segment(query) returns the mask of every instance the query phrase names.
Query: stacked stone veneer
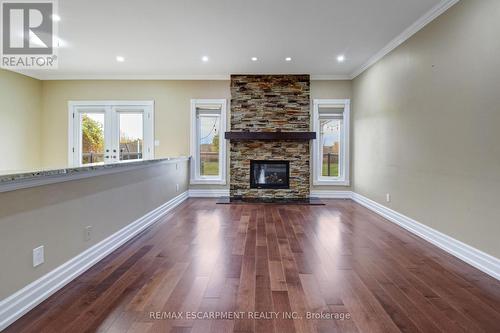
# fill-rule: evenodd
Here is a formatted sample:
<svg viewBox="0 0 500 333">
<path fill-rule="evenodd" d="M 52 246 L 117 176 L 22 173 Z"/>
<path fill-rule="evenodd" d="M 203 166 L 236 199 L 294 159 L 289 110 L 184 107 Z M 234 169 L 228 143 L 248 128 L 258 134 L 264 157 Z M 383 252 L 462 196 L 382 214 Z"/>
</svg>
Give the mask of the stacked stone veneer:
<svg viewBox="0 0 500 333">
<path fill-rule="evenodd" d="M 259 140 L 243 141 L 236 141 L 232 140 L 230 144 L 230 193 L 231 197 L 256 198 L 308 198 L 310 191 L 310 141 L 263 141 Z M 231 131 L 244 131 L 259 132 L 272 131 L 295 132 L 310 131 L 310 80 L 309 75 L 231 75 Z M 290 189 L 250 189 L 250 160 L 290 160 Z"/>
</svg>

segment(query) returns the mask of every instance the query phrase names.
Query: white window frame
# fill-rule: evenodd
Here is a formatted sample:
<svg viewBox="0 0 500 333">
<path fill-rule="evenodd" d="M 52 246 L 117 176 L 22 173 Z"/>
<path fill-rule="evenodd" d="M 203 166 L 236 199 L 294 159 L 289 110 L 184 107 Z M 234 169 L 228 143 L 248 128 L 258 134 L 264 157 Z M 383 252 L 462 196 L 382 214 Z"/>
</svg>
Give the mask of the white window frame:
<svg viewBox="0 0 500 333">
<path fill-rule="evenodd" d="M 227 99 L 191 99 L 190 136 L 190 151 L 191 155 L 190 180 L 190 184 L 209 184 L 226 185 L 226 141 L 224 137 L 224 134 L 226 130 L 226 117 Z M 197 110 L 197 105 L 216 105 L 221 107 L 220 115 L 219 146 L 219 176 L 202 176 L 199 172 L 199 165 L 200 161 L 199 156 L 200 148 L 198 142 L 198 135 L 197 131 L 198 127 Z"/>
<path fill-rule="evenodd" d="M 144 113 L 143 122 L 144 143 L 143 150 L 143 158 L 139 160 L 129 160 L 119 161 L 119 152 L 116 153 L 117 158 L 113 159 L 111 158 L 104 162 L 104 164 L 126 163 L 130 162 L 154 159 L 154 100 L 146 100 L 124 101 L 109 100 L 111 101 L 68 101 L 68 166 L 73 167 L 91 166 L 92 164 L 81 165 L 81 156 L 79 146 L 81 145 L 80 130 L 80 114 L 92 112 L 99 113 L 104 113 L 105 121 L 112 128 L 106 134 L 105 140 L 107 146 L 117 146 L 116 138 L 111 137 L 108 133 L 114 133 L 119 131 L 119 120 L 118 114 L 123 113 L 140 111 Z M 113 122 L 113 118 L 118 118 Z"/>
<path fill-rule="evenodd" d="M 349 142 L 350 134 L 350 99 L 313 99 L 313 131 L 316 132 L 316 140 L 313 141 L 313 157 L 312 161 L 313 171 L 313 185 L 327 185 L 350 186 L 350 146 Z M 322 176 L 322 156 L 320 156 L 321 150 L 319 108 L 323 105 L 342 105 L 344 109 L 343 116 L 343 124 L 340 136 L 341 146 L 340 144 L 339 165 L 339 177 L 326 177 Z"/>
</svg>

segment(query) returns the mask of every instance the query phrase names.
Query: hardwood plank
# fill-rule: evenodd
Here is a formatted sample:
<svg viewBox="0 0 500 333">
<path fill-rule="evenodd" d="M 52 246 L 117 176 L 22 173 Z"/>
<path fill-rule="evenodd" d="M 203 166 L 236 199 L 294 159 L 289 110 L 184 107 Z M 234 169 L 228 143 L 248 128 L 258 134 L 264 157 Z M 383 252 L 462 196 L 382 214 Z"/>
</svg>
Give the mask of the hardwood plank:
<svg viewBox="0 0 500 333">
<path fill-rule="evenodd" d="M 284 291 L 273 291 L 272 295 L 274 307 L 274 311 L 282 314 L 286 313 L 290 313 L 292 312 L 288 296 L 288 292 Z M 280 318 L 275 321 L 275 327 L 276 333 L 292 333 L 296 332 L 294 324 L 293 319 L 284 318 Z"/>
<path fill-rule="evenodd" d="M 225 287 L 220 296 L 217 303 L 216 311 L 228 313 L 237 310 L 237 299 L 238 295 L 239 279 L 231 278 L 226 280 Z M 213 333 L 226 333 L 233 332 L 234 322 L 233 320 L 215 320 L 211 327 L 210 332 Z"/>
<path fill-rule="evenodd" d="M 270 274 L 270 278 L 271 290 L 274 291 L 287 291 L 287 286 L 283 269 L 281 261 L 268 261 L 269 270 Z"/>
<path fill-rule="evenodd" d="M 162 219 L 100 262 L 6 329 L 5 332 L 218 332 L 490 332 L 497 332 L 500 319 L 500 283 L 350 200 L 325 200 L 326 206 L 308 206 L 252 204 L 217 205 L 214 199 L 188 199 Z M 187 314 L 196 312 L 240 315 L 232 318 L 188 318 Z M 305 318 L 306 313 L 347 315 L 348 319 Z M 278 314 L 276 319 L 255 319 L 255 314 Z M 179 312 L 183 315 L 178 318 L 171 315 Z"/>
<path fill-rule="evenodd" d="M 242 268 L 238 292 L 237 304 L 238 311 L 251 312 L 255 311 L 255 293 L 256 285 L 255 274 L 256 270 L 255 265 L 255 257 L 245 256 L 243 259 Z M 234 332 L 254 332 L 254 322 L 248 318 L 243 318 L 235 321 Z"/>
<path fill-rule="evenodd" d="M 256 275 L 255 279 L 256 283 L 255 296 L 255 311 L 264 313 L 269 313 L 273 311 L 272 294 L 270 276 L 267 253 L 267 249 L 264 236 L 264 246 L 257 246 L 256 269 Z M 255 320 L 255 332 L 274 332 L 274 326 L 272 320 Z"/>
</svg>

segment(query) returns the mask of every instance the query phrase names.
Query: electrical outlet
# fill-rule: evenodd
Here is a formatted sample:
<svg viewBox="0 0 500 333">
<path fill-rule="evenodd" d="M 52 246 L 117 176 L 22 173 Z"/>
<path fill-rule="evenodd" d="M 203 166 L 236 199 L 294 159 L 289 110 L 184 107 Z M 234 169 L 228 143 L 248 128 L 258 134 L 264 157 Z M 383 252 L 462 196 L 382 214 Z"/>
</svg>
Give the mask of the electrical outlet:
<svg viewBox="0 0 500 333">
<path fill-rule="evenodd" d="M 36 267 L 44 263 L 44 246 L 40 246 L 34 249 L 33 250 L 33 267 Z"/>
<path fill-rule="evenodd" d="M 92 226 L 87 226 L 85 229 L 84 240 L 87 241 L 91 240 L 92 236 Z"/>
<path fill-rule="evenodd" d="M 391 195 L 392 194 L 388 193 L 386 195 L 386 202 L 391 202 Z"/>
<path fill-rule="evenodd" d="M 160 146 L 160 141 L 159 140 L 155 140 L 154 142 L 154 146 L 156 147 Z"/>
<path fill-rule="evenodd" d="M 176 184 L 176 191 L 178 192 L 180 189 L 180 185 L 178 184 Z"/>
</svg>

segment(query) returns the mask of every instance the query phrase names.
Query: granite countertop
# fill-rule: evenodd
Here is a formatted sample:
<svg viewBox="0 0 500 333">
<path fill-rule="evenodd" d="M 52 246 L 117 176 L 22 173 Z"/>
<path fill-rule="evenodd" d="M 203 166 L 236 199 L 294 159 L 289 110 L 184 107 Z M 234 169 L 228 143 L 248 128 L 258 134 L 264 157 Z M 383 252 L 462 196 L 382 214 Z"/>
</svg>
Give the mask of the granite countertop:
<svg viewBox="0 0 500 333">
<path fill-rule="evenodd" d="M 186 156 L 181 156 L 177 157 L 173 157 L 149 160 L 135 161 L 106 164 L 99 164 L 80 167 L 63 168 L 59 169 L 44 170 L 10 174 L 4 175 L 0 175 L 0 186 L 10 184 L 37 180 L 45 178 L 51 178 L 69 176 L 86 173 L 87 174 L 98 171 L 102 171 L 127 167 L 141 166 L 158 163 L 177 160 L 185 160 L 190 158 Z"/>
</svg>

